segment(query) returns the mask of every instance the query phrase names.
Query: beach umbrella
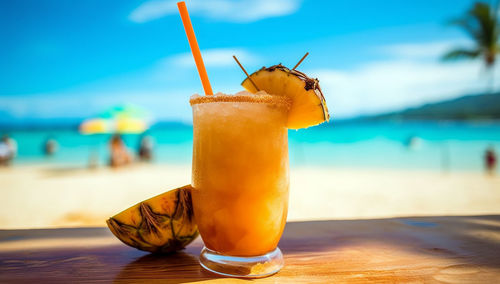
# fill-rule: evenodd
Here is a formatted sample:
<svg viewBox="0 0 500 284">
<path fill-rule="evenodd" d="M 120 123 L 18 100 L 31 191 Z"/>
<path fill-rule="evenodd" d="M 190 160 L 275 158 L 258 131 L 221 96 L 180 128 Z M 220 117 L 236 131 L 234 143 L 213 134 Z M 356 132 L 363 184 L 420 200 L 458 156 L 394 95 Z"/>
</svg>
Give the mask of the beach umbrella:
<svg viewBox="0 0 500 284">
<path fill-rule="evenodd" d="M 145 110 L 137 106 L 131 105 L 123 105 L 121 106 L 115 106 L 103 112 L 97 117 L 87 119 L 82 122 L 79 127 L 79 131 L 83 134 L 104 134 L 109 133 L 132 134 L 138 134 L 147 130 L 151 119 L 149 113 Z"/>
</svg>

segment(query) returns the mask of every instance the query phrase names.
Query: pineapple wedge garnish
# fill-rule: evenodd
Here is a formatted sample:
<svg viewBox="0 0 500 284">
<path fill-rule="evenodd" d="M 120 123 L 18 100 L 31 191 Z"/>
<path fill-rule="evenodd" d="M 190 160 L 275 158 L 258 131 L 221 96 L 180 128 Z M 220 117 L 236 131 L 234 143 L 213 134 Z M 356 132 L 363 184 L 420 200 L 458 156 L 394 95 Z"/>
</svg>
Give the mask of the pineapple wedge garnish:
<svg viewBox="0 0 500 284">
<path fill-rule="evenodd" d="M 182 249 L 191 242 L 198 236 L 198 229 L 194 219 L 191 198 L 191 192 L 192 188 L 189 184 L 185 186 L 169 191 L 139 203 L 108 219 L 107 224 L 112 233 L 124 243 L 137 249 L 157 253 L 167 253 Z"/>
<path fill-rule="evenodd" d="M 298 129 L 313 126 L 328 121 L 330 117 L 328 111 L 326 103 L 317 79 L 310 78 L 303 73 L 299 71 L 289 69 L 280 64 L 266 68 L 264 67 L 249 76 L 259 89 L 264 91 L 271 95 L 286 96 L 292 99 L 292 106 L 289 112 L 287 127 L 291 129 Z M 258 91 L 248 78 L 242 82 L 242 86 L 251 93 L 255 93 Z"/>
</svg>

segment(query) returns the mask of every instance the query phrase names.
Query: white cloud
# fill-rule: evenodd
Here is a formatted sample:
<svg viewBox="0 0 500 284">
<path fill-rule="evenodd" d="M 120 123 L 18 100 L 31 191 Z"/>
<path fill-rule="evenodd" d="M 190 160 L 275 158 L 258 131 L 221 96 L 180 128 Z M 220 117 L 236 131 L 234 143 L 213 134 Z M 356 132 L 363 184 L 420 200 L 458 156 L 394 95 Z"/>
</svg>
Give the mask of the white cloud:
<svg viewBox="0 0 500 284">
<path fill-rule="evenodd" d="M 246 62 L 252 62 L 253 65 L 257 61 L 259 61 L 259 57 L 251 53 L 244 49 L 240 48 L 222 48 L 218 49 L 212 49 L 202 50 L 201 52 L 204 63 L 206 67 L 220 67 L 235 66 L 236 63 L 232 57 L 234 54 L 243 65 Z M 186 68 L 196 68 L 196 66 L 192 55 L 189 51 L 185 53 L 177 54 L 166 58 L 160 61 L 160 67 L 165 66 L 170 67 L 172 66 Z"/>
<path fill-rule="evenodd" d="M 149 1 L 142 4 L 131 12 L 129 19 L 134 22 L 141 23 L 146 22 L 160 18 L 164 16 L 174 14 L 177 10 L 176 1 L 165 1 L 158 0 L 154 1 Z"/>
<path fill-rule="evenodd" d="M 187 6 L 191 15 L 197 15 L 217 20 L 231 22 L 250 22 L 272 17 L 282 16 L 294 13 L 299 9 L 301 0 L 208 0 L 192 0 L 187 2 Z M 142 23 L 161 18 L 168 15 L 177 14 L 178 10 L 176 4 L 177 0 L 152 0 L 144 3 L 131 12 L 129 19 L 134 22 L 138 23 Z"/>
<path fill-rule="evenodd" d="M 337 70 L 331 69 L 311 70 L 311 75 L 318 77 L 332 114 L 338 117 L 348 117 L 363 114 L 370 114 L 400 109 L 451 98 L 467 94 L 481 93 L 487 91 L 487 80 L 484 68 L 479 61 L 464 61 L 449 63 L 440 62 L 439 58 L 442 53 L 435 52 L 428 57 L 434 60 L 421 60 L 425 54 L 420 52 L 440 49 L 445 51 L 446 44 L 429 43 L 425 44 L 399 45 L 403 47 L 391 59 L 380 61 L 368 62 L 350 70 Z M 500 82 L 500 76 L 496 75 L 496 82 Z"/>
<path fill-rule="evenodd" d="M 90 94 L 86 94 L 79 92 L 65 92 L 42 94 L 34 94 L 23 96 L 3 96 L 0 102 L 0 113 L 8 114 L 7 119 L 14 118 L 14 119 L 33 118 L 45 119 L 50 118 L 82 118 L 95 116 L 104 110 L 115 105 L 125 104 L 136 104 L 150 111 L 154 119 L 161 120 L 180 120 L 186 122 L 191 121 L 191 109 L 188 102 L 190 94 L 194 93 L 190 90 L 179 89 L 168 92 L 142 91 L 119 92 L 115 91 L 107 92 L 97 92 Z M 0 116 L 0 121 L 6 118 Z"/>
<path fill-rule="evenodd" d="M 410 58 L 428 58 L 435 59 L 439 58 L 444 54 L 450 50 L 458 46 L 462 47 L 466 47 L 471 46 L 472 42 L 465 40 L 460 39 L 458 40 L 442 41 L 426 43 L 425 44 L 419 43 L 408 43 L 396 44 L 384 46 L 378 48 L 381 53 L 395 57 Z"/>
</svg>

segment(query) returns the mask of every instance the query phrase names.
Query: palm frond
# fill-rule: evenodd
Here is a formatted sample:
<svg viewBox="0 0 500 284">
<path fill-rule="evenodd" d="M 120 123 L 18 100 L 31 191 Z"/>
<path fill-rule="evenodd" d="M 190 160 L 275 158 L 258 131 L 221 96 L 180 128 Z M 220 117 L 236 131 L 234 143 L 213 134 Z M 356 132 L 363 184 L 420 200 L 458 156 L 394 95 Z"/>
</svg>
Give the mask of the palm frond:
<svg viewBox="0 0 500 284">
<path fill-rule="evenodd" d="M 474 8 L 469 11 L 470 18 L 476 22 L 479 28 L 481 36 L 481 44 L 483 47 L 490 48 L 496 43 L 497 39 L 497 21 L 495 13 L 488 4 L 479 2 L 474 5 Z"/>
<path fill-rule="evenodd" d="M 483 57 L 487 67 L 492 66 L 495 62 L 497 53 L 500 53 L 499 48 L 500 27 L 497 15 L 497 8 L 494 7 L 487 3 L 481 2 L 476 2 L 466 13 L 463 17 L 450 21 L 449 24 L 459 27 L 467 33 L 475 42 L 475 46 L 471 49 L 458 48 L 458 49 L 450 51 L 441 58 L 444 60 L 448 60 Z"/>
<path fill-rule="evenodd" d="M 454 19 L 448 22 L 448 24 L 456 26 L 462 29 L 481 46 L 486 49 L 490 49 L 498 41 L 500 29 L 495 9 L 491 8 L 489 4 L 478 2 L 462 17 Z"/>
<path fill-rule="evenodd" d="M 450 51 L 443 56 L 442 59 L 446 61 L 449 60 L 463 59 L 466 58 L 473 59 L 478 57 L 481 55 L 481 51 L 479 50 L 456 49 L 455 49 Z"/>
</svg>

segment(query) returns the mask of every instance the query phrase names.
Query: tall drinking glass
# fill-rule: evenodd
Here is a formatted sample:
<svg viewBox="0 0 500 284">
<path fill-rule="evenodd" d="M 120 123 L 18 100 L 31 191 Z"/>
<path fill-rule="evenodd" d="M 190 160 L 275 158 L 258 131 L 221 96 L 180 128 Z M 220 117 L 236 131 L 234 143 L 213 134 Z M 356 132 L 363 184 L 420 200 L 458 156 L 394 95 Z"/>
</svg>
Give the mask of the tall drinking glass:
<svg viewBox="0 0 500 284">
<path fill-rule="evenodd" d="M 283 265 L 283 256 L 277 246 L 285 226 L 288 206 L 289 176 L 288 144 L 286 122 L 290 101 L 284 97 L 265 95 L 218 95 L 214 96 L 193 96 L 190 101 L 193 111 L 194 139 L 193 143 L 192 192 L 194 211 L 197 224 L 205 246 L 200 256 L 200 263 L 205 269 L 220 274 L 241 277 L 263 277 L 276 273 Z"/>
</svg>

